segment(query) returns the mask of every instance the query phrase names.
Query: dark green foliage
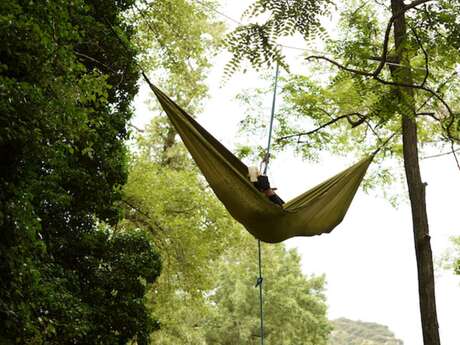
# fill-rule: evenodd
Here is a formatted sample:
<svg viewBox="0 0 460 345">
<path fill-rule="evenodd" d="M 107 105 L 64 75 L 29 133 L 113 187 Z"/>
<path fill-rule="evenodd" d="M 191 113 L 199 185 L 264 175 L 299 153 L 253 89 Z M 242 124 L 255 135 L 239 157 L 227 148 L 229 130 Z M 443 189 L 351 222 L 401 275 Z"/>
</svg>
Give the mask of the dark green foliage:
<svg viewBox="0 0 460 345">
<path fill-rule="evenodd" d="M 373 323 L 348 320 L 350 319 L 340 318 L 331 322 L 334 328 L 331 334 L 329 342 L 330 345 L 403 345 L 402 341 L 395 338 L 393 333 L 385 326 L 379 324 Z"/>
<path fill-rule="evenodd" d="M 120 27 L 129 38 L 132 33 L 130 28 L 122 23 L 120 13 L 131 5 L 132 1 L 98 0 L 54 1 L 50 2 L 13 0 L 0 2 L 0 289 L 0 342 L 36 344 L 107 344 L 124 343 L 135 335 L 141 341 L 153 325 L 143 304 L 146 280 L 151 283 L 159 273 L 159 259 L 143 233 L 126 234 L 110 232 L 109 227 L 100 225 L 98 219 L 107 224 L 116 224 L 120 216 L 116 201 L 120 199 L 120 189 L 126 180 L 126 152 L 124 141 L 127 137 L 126 123 L 131 116 L 130 103 L 137 90 L 138 71 L 133 61 L 136 52 L 125 50 L 111 33 L 110 25 Z"/>
</svg>

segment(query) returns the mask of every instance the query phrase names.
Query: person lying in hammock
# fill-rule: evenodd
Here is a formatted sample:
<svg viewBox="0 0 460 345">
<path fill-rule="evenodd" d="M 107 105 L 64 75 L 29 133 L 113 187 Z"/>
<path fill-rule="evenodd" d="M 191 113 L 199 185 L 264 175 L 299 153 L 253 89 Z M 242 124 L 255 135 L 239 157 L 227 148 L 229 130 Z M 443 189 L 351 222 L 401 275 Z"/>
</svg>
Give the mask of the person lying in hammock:
<svg viewBox="0 0 460 345">
<path fill-rule="evenodd" d="M 266 175 L 262 175 L 257 167 L 249 167 L 248 170 L 249 170 L 248 174 L 250 180 L 257 189 L 263 193 L 274 203 L 281 206 L 285 203 L 275 192 L 276 188 L 271 188 L 270 183 Z"/>
</svg>

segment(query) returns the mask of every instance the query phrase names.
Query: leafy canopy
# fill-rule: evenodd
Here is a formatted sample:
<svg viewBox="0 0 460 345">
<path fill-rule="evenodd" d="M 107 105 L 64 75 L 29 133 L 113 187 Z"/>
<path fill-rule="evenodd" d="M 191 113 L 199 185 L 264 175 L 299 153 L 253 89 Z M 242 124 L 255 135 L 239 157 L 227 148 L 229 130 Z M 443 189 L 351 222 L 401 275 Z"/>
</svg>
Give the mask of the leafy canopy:
<svg viewBox="0 0 460 345">
<path fill-rule="evenodd" d="M 133 61 L 136 51 L 125 49 L 111 33 L 110 26 L 117 26 L 130 37 L 134 29 L 124 21 L 121 15 L 134 1 L 86 0 L 49 2 L 13 0 L 0 3 L 0 94 L 0 231 L 2 235 L 0 246 L 0 343 L 55 344 L 92 343 L 103 344 L 125 343 L 131 338 L 137 338 L 139 343 L 145 343 L 155 324 L 145 307 L 143 298 L 147 287 L 159 275 L 160 267 L 158 255 L 143 232 L 124 233 L 115 231 L 108 225 L 115 225 L 120 217 L 120 208 L 116 205 L 127 177 L 126 150 L 124 142 L 128 138 L 127 122 L 132 116 L 130 104 L 137 90 L 138 70 Z"/>
<path fill-rule="evenodd" d="M 317 345 L 326 344 L 330 328 L 326 315 L 327 308 L 324 293 L 324 276 L 304 276 L 301 271 L 300 257 L 295 250 L 287 250 L 284 245 L 263 245 L 262 251 L 263 255 L 264 297 L 264 325 L 265 343 L 270 344 L 302 344 Z M 215 288 L 210 295 L 213 313 L 207 326 L 207 344 L 260 344 L 259 295 L 258 288 L 254 287 L 258 270 L 257 263 L 257 251 L 254 241 L 249 241 L 246 248 L 239 247 L 229 250 L 223 257 L 218 266 L 218 281 Z"/>
</svg>

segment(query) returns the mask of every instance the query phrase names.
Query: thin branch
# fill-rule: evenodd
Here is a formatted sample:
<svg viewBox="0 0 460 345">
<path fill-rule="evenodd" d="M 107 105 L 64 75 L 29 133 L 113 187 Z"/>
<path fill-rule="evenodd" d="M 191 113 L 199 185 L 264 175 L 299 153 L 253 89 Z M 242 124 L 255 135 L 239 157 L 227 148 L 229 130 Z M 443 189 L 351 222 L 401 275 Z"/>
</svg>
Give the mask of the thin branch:
<svg viewBox="0 0 460 345">
<path fill-rule="evenodd" d="M 451 140 L 451 152 L 453 155 L 457 165 L 457 166 L 460 171 L 460 163 L 458 158 L 456 154 L 456 150 L 454 148 L 454 142 L 455 141 Z"/>
<path fill-rule="evenodd" d="M 94 58 L 83 53 L 79 52 L 75 50 L 74 51 L 75 55 L 79 56 L 96 63 L 108 69 L 112 72 L 116 74 L 118 74 L 118 72 L 116 71 L 108 65 Z"/>
<path fill-rule="evenodd" d="M 365 119 L 365 122 L 367 126 L 377 138 L 380 142 L 381 139 L 379 135 L 374 127 L 372 127 L 371 123 L 367 120 L 369 119 Z M 367 136 L 367 132 L 366 131 L 366 135 L 365 137 Z"/>
<path fill-rule="evenodd" d="M 362 5 L 355 9 L 351 15 L 350 16 L 353 20 L 355 16 L 362 8 L 363 8 L 368 5 L 368 3 L 366 0 Z"/>
<path fill-rule="evenodd" d="M 152 216 L 138 208 L 138 207 L 129 202 L 125 199 L 122 199 L 121 201 L 143 216 L 152 221 L 153 221 L 154 225 L 159 228 L 162 232 L 166 233 L 166 229 L 153 218 Z"/>
<path fill-rule="evenodd" d="M 323 56 L 311 55 L 313 56 L 308 56 L 306 59 L 307 61 L 312 59 L 323 60 L 327 61 L 332 64 L 338 67 L 339 68 L 352 73 L 368 77 L 373 77 L 373 74 L 365 71 L 353 69 L 343 65 L 331 59 L 324 56 Z"/>
<path fill-rule="evenodd" d="M 439 122 L 442 122 L 440 121 L 442 120 L 437 117 L 436 116 L 434 112 L 422 112 L 414 114 L 417 116 L 426 116 L 430 117 Z"/>
<path fill-rule="evenodd" d="M 141 133 L 143 133 L 146 131 L 144 130 L 139 128 L 133 124 L 129 123 L 128 126 L 132 128 Z"/>
<path fill-rule="evenodd" d="M 452 111 L 449 110 L 451 109 L 448 109 L 450 117 L 450 119 L 449 123 L 446 128 L 446 131 L 449 138 L 454 139 L 458 141 L 460 141 L 458 138 L 454 137 L 451 133 L 451 128 L 454 123 L 455 117 Z"/>
<path fill-rule="evenodd" d="M 353 69 L 343 65 L 333 60 L 323 56 L 310 56 L 306 58 L 307 60 L 312 59 L 319 59 L 327 61 L 341 69 L 356 74 L 368 77 L 371 77 L 376 80 L 386 85 L 398 86 L 403 87 L 417 89 L 425 91 L 429 93 L 434 97 L 438 99 L 446 108 L 450 115 L 453 117 L 453 113 L 450 107 L 445 100 L 434 91 L 426 86 L 403 83 L 390 81 L 385 80 L 372 73 L 365 71 Z M 451 127 L 452 123 L 450 123 L 448 127 L 449 128 Z M 432 1 L 428 0 L 426 1 Z"/>
<path fill-rule="evenodd" d="M 437 93 L 439 93 L 444 86 L 455 76 L 457 75 L 457 72 L 455 70 L 445 81 L 440 84 L 436 90 Z M 417 112 L 423 108 L 423 107 L 435 96 L 431 95 L 424 101 L 424 103 L 418 107 Z"/>
<path fill-rule="evenodd" d="M 449 151 L 437 154 L 426 156 L 419 158 L 422 160 L 426 159 L 437 158 L 442 156 L 449 155 L 454 153 L 455 154 L 456 152 L 460 152 L 460 148 Z"/>
<path fill-rule="evenodd" d="M 353 112 L 343 115 L 344 116 L 348 119 L 347 120 L 352 127 L 353 128 L 357 127 L 365 121 L 367 116 L 362 114 L 358 112 Z M 333 115 L 329 112 L 323 108 L 319 107 L 316 107 L 317 109 L 321 111 L 327 115 L 332 119 L 335 119 Z M 356 121 L 355 121 L 350 117 L 355 116 L 359 117 L 360 118 Z"/>
<path fill-rule="evenodd" d="M 381 6 L 385 8 L 388 8 L 388 6 L 381 2 L 377 0 L 374 0 L 374 2 Z"/>
<path fill-rule="evenodd" d="M 355 113 L 351 113 L 339 116 L 327 122 L 312 130 L 305 132 L 298 133 L 281 137 L 276 139 L 276 142 L 278 142 L 295 137 L 298 137 L 298 143 L 299 141 L 301 136 L 303 136 L 313 134 L 337 122 L 342 119 L 347 119 L 350 124 L 351 124 L 352 128 L 356 127 L 365 122 L 366 116 L 361 114 L 357 112 L 353 112 Z M 350 117 L 354 115 L 356 115 L 360 117 L 360 119 L 356 121 L 353 121 Z M 320 110 L 324 111 L 326 110 L 321 109 Z"/>
<path fill-rule="evenodd" d="M 415 37 L 417 42 L 421 49 L 424 55 L 425 61 L 425 75 L 423 80 L 420 86 L 424 87 L 426 83 L 429 76 L 429 58 L 428 54 L 421 41 L 415 29 L 412 25 L 409 25 L 410 28 Z"/>
<path fill-rule="evenodd" d="M 374 77 L 374 79 L 382 83 L 382 84 L 396 86 L 410 88 L 422 90 L 429 93 L 435 98 L 439 100 L 445 107 L 451 116 L 455 115 L 454 114 L 452 110 L 445 100 L 433 90 L 425 86 L 410 84 L 398 82 L 389 81 L 382 79 L 379 77 Z"/>
</svg>

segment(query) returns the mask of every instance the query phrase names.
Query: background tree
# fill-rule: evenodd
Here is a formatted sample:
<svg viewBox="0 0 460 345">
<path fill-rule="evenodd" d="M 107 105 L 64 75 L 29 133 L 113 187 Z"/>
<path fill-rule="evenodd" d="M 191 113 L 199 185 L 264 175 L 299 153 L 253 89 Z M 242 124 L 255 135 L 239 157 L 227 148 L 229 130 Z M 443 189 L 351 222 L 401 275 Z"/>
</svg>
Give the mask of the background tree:
<svg viewBox="0 0 460 345">
<path fill-rule="evenodd" d="M 329 344 L 332 345 L 403 345 L 402 341 L 395 338 L 393 333 L 385 326 L 374 323 L 348 320 L 344 318 L 340 318 L 332 321 L 333 330 L 330 337 Z"/>
<path fill-rule="evenodd" d="M 265 0 L 255 2 L 248 12 L 249 16 L 266 15 L 268 19 L 260 24 L 241 26 L 230 35 L 227 43 L 234 56 L 229 65 L 230 73 L 245 58 L 258 67 L 278 61 L 286 66 L 276 39 L 298 33 L 310 44 L 314 33 L 321 30 L 320 15 L 327 13 L 330 4 L 337 4 L 342 23 L 338 37 L 327 39 L 327 53 L 307 56 L 306 61 L 319 62 L 335 69 L 328 71 L 330 77 L 327 83 L 314 77 L 293 76 L 287 90 L 287 99 L 300 117 L 308 117 L 315 128 L 300 132 L 297 127 L 290 127 L 294 122 L 285 122 L 281 128 L 289 133 L 279 138 L 279 143 L 294 138 L 297 142 L 305 141 L 304 152 L 328 149 L 335 151 L 364 151 L 362 147 L 379 146 L 387 135 L 397 134 L 394 145 L 388 145 L 384 151 L 402 157 L 412 211 L 414 236 L 419 282 L 420 305 L 424 344 L 439 344 L 434 288 L 433 266 L 425 199 L 425 185 L 421 179 L 418 158 L 418 145 L 424 143 L 450 147 L 455 157 L 455 145 L 460 142 L 459 129 L 460 115 L 450 107 L 458 101 L 458 82 L 455 69 L 460 60 L 458 42 L 459 25 L 454 14 L 459 10 L 459 2 L 418 0 L 406 4 L 401 0 L 393 0 L 386 2 L 364 2 L 298 1 L 294 2 Z"/>
<path fill-rule="evenodd" d="M 460 275 L 460 238 L 458 237 L 453 239 L 453 242 L 455 246 L 456 250 L 456 254 L 453 262 L 452 267 L 455 273 L 455 274 Z"/>
<path fill-rule="evenodd" d="M 439 259 L 438 263 L 440 268 L 451 271 L 456 275 L 460 275 L 460 237 L 451 237 L 452 247 L 447 250 L 443 254 Z"/>
<path fill-rule="evenodd" d="M 168 94 L 172 94 L 177 102 L 192 112 L 196 111 L 207 94 L 206 76 L 211 66 L 211 59 L 217 52 L 221 46 L 224 27 L 223 23 L 216 20 L 211 9 L 216 6 L 216 1 L 202 1 L 198 2 L 183 0 L 171 0 L 151 1 L 141 0 L 137 4 L 131 18 L 132 24 L 137 26 L 137 34 L 131 41 L 141 52 L 140 56 L 141 64 L 146 72 L 152 74 L 151 79 L 163 90 Z M 164 164 L 175 164 L 169 160 L 177 154 L 176 139 L 176 133 L 164 116 L 155 121 L 156 131 L 146 134 L 158 136 L 154 141 L 163 148 L 155 153 L 161 155 Z M 151 108 L 159 110 L 155 100 Z"/>
<path fill-rule="evenodd" d="M 24 344 L 126 343 L 130 338 L 137 338 L 139 343 L 145 343 L 155 324 L 144 304 L 146 285 L 154 281 L 160 270 L 159 258 L 144 232 L 120 233 L 110 228 L 120 219 L 120 208 L 114 203 L 120 199 L 121 186 L 126 180 L 127 173 L 125 140 L 128 136 L 126 125 L 132 114 L 130 104 L 137 90 L 138 69 L 133 62 L 136 52 L 124 49 L 111 33 L 111 26 L 116 26 L 130 38 L 133 28 L 123 20 L 122 14 L 134 1 L 72 1 L 34 2 L 17 0 L 0 3 L 0 57 L 0 226 L 2 237 L 0 245 L 0 342 Z"/>
<path fill-rule="evenodd" d="M 160 323 L 160 330 L 152 335 L 153 342 L 158 344 L 201 343 L 205 340 L 203 328 L 195 326 L 207 317 L 209 306 L 206 299 L 207 292 L 215 286 L 214 266 L 226 247 L 235 245 L 242 234 L 241 230 L 228 215 L 209 190 L 189 158 L 183 145 L 177 142 L 175 131 L 159 110 L 155 100 L 151 107 L 152 121 L 142 134 L 138 136 L 130 166 L 130 177 L 124 190 L 125 194 L 123 204 L 127 220 L 121 226 L 128 231 L 138 228 L 148 228 L 163 260 L 163 272 L 151 291 L 151 306 Z M 175 96 L 176 100 L 188 109 L 196 111 L 207 94 L 206 77 L 211 64 L 210 59 L 218 48 L 223 26 L 213 18 L 208 8 L 194 2 L 165 0 L 151 2 L 139 1 L 132 14 L 131 20 L 138 28 L 138 33 L 132 41 L 140 50 L 141 64 L 160 88 Z M 207 6 L 214 6 L 212 2 L 202 2 Z"/>
<path fill-rule="evenodd" d="M 161 255 L 163 264 L 162 274 L 151 290 L 151 306 L 154 313 L 159 318 L 160 329 L 151 336 L 154 344 L 203 343 L 204 339 L 203 327 L 199 327 L 209 315 L 208 292 L 215 288 L 217 263 L 225 250 L 230 247 L 238 252 L 242 238 L 249 237 L 231 218 L 206 185 L 197 171 L 187 157 L 170 156 L 170 162 L 176 162 L 173 166 L 163 164 L 161 146 L 158 156 L 152 155 L 153 149 L 145 138 L 141 142 L 139 154 L 132 159 L 129 179 L 124 191 L 125 221 L 120 225 L 127 233 L 139 227 L 146 229 L 152 234 L 152 240 Z"/>
<path fill-rule="evenodd" d="M 264 312 L 264 324 L 265 344 L 313 344 L 317 345 L 326 344 L 328 335 L 331 329 L 326 314 L 327 307 L 325 303 L 323 276 L 304 276 L 301 271 L 300 257 L 295 250 L 288 250 L 282 245 L 263 245 L 264 258 L 263 269 L 265 281 L 264 290 L 265 307 Z M 260 344 L 260 330 L 258 290 L 254 286 L 258 270 L 257 263 L 257 250 L 252 238 L 246 237 L 246 248 L 232 248 L 223 257 L 219 264 L 217 282 L 215 289 L 211 291 L 210 300 L 212 307 L 212 317 L 207 322 L 207 344 Z"/>
</svg>

